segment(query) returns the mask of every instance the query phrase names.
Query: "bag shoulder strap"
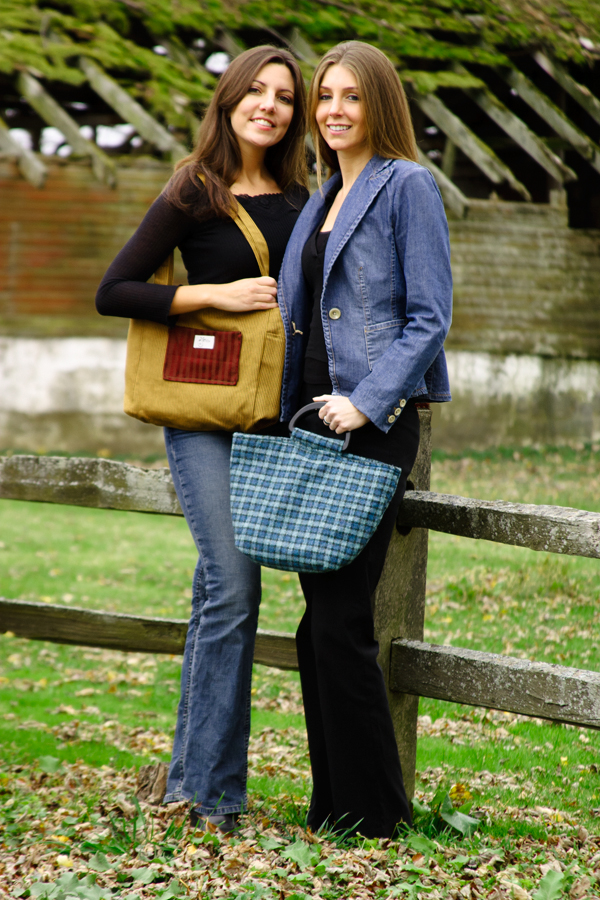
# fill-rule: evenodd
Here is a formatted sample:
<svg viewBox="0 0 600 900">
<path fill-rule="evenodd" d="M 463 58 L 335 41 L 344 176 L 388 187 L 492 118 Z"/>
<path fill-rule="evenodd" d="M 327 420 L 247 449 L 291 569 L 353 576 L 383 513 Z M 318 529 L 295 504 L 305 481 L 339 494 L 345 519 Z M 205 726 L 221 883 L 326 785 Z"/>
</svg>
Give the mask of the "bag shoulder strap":
<svg viewBox="0 0 600 900">
<path fill-rule="evenodd" d="M 154 274 L 154 283 L 158 284 L 167 285 L 173 284 L 174 260 L 174 255 L 172 251 L 167 258 L 158 268 Z"/>
<path fill-rule="evenodd" d="M 238 201 L 236 211 L 230 213 L 232 219 L 239 228 L 251 247 L 257 261 L 261 275 L 268 276 L 270 262 L 268 245 L 264 236 L 250 215 Z M 169 285 L 173 283 L 174 255 L 172 251 L 169 256 L 154 273 L 154 283 Z M 200 174 L 199 178 L 204 183 L 204 176 Z"/>
<path fill-rule="evenodd" d="M 232 218 L 235 223 L 241 230 L 251 247 L 258 263 L 261 275 L 265 276 L 269 276 L 269 251 L 266 239 L 250 215 L 238 201 L 236 214 L 232 214 Z"/>
</svg>

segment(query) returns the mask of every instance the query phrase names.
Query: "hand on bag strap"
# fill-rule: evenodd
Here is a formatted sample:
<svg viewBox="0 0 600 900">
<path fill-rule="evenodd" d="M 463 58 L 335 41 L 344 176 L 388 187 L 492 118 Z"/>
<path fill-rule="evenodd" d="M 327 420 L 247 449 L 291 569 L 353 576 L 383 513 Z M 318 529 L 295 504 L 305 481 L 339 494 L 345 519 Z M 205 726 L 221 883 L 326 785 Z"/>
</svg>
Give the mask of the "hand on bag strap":
<svg viewBox="0 0 600 900">
<path fill-rule="evenodd" d="M 289 423 L 289 429 L 291 435 L 299 419 L 310 412 L 316 410 L 320 409 L 325 405 L 326 401 L 315 401 L 317 402 L 312 402 L 306 405 L 296 412 Z M 351 432 L 347 430 L 341 451 L 342 452 L 346 451 L 350 442 Z"/>
</svg>

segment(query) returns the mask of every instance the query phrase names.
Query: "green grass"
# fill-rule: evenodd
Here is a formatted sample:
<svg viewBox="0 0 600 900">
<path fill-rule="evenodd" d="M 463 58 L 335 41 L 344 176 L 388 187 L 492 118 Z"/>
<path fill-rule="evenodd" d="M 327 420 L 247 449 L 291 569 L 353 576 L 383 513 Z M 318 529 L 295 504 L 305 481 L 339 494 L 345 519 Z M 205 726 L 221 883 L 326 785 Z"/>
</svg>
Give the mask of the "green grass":
<svg viewBox="0 0 600 900">
<path fill-rule="evenodd" d="M 27 763 L 43 756 L 121 768 L 167 757 L 178 697 L 179 659 L 30 642 L 4 636 L 0 638 L 0 749 L 5 761 Z M 184 521 L 176 518 L 4 501 L 0 505 L 0 595 L 12 598 L 161 616 L 187 617 L 196 555 Z M 600 644 L 600 568 L 599 561 L 538 553 L 503 545 L 431 533 L 425 640 L 597 670 Z M 438 735 L 426 726 L 418 746 L 419 790 L 428 793 L 441 783 L 466 782 L 479 803 L 500 809 L 551 806 L 591 823 L 600 804 L 598 771 L 600 743 L 598 733 L 508 716 L 422 698 L 419 713 L 446 724 Z M 600 507 L 600 467 L 592 448 L 435 455 L 431 488 L 442 492 L 596 509 Z M 297 675 L 256 668 L 252 730 L 302 728 Z M 296 576 L 264 570 L 260 627 L 293 632 L 304 607 Z M 307 786 L 288 777 L 257 777 L 250 781 L 257 798 L 289 793 L 300 797 Z M 492 780 L 479 777 L 485 769 Z"/>
</svg>

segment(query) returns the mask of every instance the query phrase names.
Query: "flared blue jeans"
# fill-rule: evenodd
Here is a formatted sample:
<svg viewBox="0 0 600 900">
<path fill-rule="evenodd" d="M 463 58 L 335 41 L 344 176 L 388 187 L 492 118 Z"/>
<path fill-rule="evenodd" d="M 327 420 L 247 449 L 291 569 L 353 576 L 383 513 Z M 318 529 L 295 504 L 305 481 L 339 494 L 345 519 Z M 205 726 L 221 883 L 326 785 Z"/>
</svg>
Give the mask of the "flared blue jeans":
<svg viewBox="0 0 600 900">
<path fill-rule="evenodd" d="M 171 472 L 179 500 L 199 554 L 193 582 L 192 609 L 183 658 L 181 688 L 173 750 L 164 803 L 188 799 L 202 815 L 236 813 L 247 807 L 247 756 L 250 727 L 250 698 L 252 665 L 261 591 L 259 567 L 235 548 L 230 508 L 229 466 L 232 435 L 224 432 L 190 432 L 166 427 L 165 442 Z"/>
</svg>

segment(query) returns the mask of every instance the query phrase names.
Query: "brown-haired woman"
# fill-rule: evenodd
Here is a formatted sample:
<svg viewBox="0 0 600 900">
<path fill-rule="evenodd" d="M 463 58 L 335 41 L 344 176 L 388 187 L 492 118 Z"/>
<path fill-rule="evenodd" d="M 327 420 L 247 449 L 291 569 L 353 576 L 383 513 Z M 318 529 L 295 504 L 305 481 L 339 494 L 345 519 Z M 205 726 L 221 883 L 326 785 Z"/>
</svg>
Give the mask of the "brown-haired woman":
<svg viewBox="0 0 600 900">
<path fill-rule="evenodd" d="M 96 303 L 99 313 L 172 324 L 176 315 L 210 307 L 235 313 L 270 309 L 276 307 L 276 280 L 289 236 L 307 198 L 304 150 L 306 100 L 302 74 L 288 51 L 264 45 L 240 54 L 223 74 L 205 116 L 192 154 L 181 162 L 162 194 L 153 204 L 138 229 L 110 266 L 98 291 Z M 176 491 L 200 556 L 193 580 L 192 611 L 185 648 L 174 747 L 164 802 L 190 801 L 192 824 L 210 824 L 227 833 L 234 829 L 240 812 L 246 807 L 247 751 L 249 737 L 251 672 L 260 598 L 260 568 L 235 549 L 229 503 L 229 460 L 232 434 L 216 431 L 187 431 L 166 427 L 165 444 Z M 250 214 L 268 242 L 270 276 L 261 276 L 253 251 L 228 212 L 239 204 Z M 188 273 L 188 285 L 170 286 L 145 283 L 177 245 Z"/>
<path fill-rule="evenodd" d="M 411 820 L 374 632 L 371 598 L 379 580 L 398 510 L 419 445 L 418 400 L 445 401 L 450 399 L 443 343 L 450 324 L 452 287 L 447 223 L 439 191 L 429 171 L 419 165 L 407 100 L 394 67 L 380 50 L 355 40 L 332 48 L 318 64 L 309 93 L 310 122 L 318 160 L 324 160 L 334 175 L 306 204 L 289 241 L 278 284 L 279 306 L 304 335 L 290 341 L 289 368 L 296 378 L 284 382 L 284 419 L 315 399 L 325 406 L 304 419 L 302 427 L 328 437 L 352 431 L 349 452 L 401 468 L 397 491 L 371 541 L 351 563 L 335 571 L 299 574 L 307 606 L 297 633 L 297 647 L 314 783 L 307 824 L 314 830 L 326 825 L 371 837 L 391 837 L 399 823 Z"/>
</svg>

